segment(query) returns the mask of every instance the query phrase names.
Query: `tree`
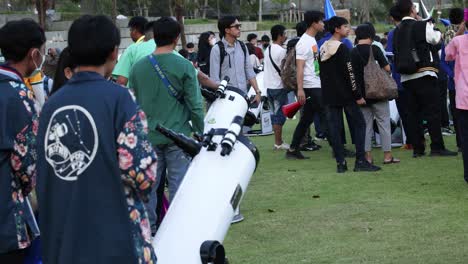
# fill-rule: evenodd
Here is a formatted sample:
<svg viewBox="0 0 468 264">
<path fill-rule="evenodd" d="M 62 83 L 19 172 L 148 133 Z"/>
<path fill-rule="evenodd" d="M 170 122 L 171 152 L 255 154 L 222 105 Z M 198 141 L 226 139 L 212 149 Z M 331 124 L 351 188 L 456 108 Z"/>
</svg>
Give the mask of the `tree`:
<svg viewBox="0 0 468 264">
<path fill-rule="evenodd" d="M 185 47 L 187 42 L 186 39 L 184 27 L 183 18 L 184 8 L 183 8 L 185 0 L 174 0 L 174 9 L 177 21 L 180 23 L 181 27 L 181 43 L 183 47 Z"/>
<path fill-rule="evenodd" d="M 45 30 L 46 28 L 46 11 L 48 8 L 48 0 L 35 0 L 35 6 L 38 13 L 38 18 L 40 26 Z"/>
</svg>

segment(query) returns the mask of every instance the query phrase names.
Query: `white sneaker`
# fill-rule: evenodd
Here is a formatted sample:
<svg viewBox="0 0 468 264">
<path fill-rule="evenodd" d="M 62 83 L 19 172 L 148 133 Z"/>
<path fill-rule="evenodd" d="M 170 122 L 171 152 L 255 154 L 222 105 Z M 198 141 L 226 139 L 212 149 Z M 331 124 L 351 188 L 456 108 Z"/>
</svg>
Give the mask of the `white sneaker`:
<svg viewBox="0 0 468 264">
<path fill-rule="evenodd" d="M 274 150 L 288 150 L 290 147 L 290 145 L 286 143 L 281 143 L 283 144 L 279 145 L 274 144 Z"/>
</svg>

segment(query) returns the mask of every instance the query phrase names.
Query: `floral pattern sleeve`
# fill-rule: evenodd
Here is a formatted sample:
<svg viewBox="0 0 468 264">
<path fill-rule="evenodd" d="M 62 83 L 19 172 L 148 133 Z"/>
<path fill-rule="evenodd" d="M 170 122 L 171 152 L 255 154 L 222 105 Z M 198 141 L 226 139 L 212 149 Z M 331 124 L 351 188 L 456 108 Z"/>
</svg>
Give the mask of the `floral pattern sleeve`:
<svg viewBox="0 0 468 264">
<path fill-rule="evenodd" d="M 20 186 L 18 186 L 22 191 L 22 196 L 27 196 L 32 190 L 35 184 L 36 166 L 37 155 L 36 148 L 36 139 L 38 128 L 38 119 L 34 109 L 33 102 L 29 99 L 26 91 L 21 90 L 20 93 L 23 105 L 20 107 L 25 107 L 28 118 L 27 117 L 28 122 L 19 132 L 14 139 L 14 143 L 13 150 L 10 157 L 11 166 Z"/>
<path fill-rule="evenodd" d="M 129 187 L 134 187 L 144 201 L 148 201 L 148 196 L 152 189 L 153 184 L 156 182 L 156 172 L 157 160 L 156 155 L 150 143 L 147 138 L 147 132 L 146 117 L 143 111 L 139 110 L 125 125 L 117 140 L 118 146 L 119 167 L 121 171 L 122 179 Z"/>
<path fill-rule="evenodd" d="M 153 186 L 156 181 L 156 175 L 157 157 L 150 143 L 147 138 L 147 124 L 145 115 L 143 111 L 139 110 L 125 125 L 117 140 L 119 164 L 126 197 L 136 255 L 138 259 L 138 263 L 145 264 L 156 264 L 157 260 L 151 242 L 151 230 L 146 208 L 142 201 L 147 201 L 150 193 L 154 189 Z"/>
</svg>

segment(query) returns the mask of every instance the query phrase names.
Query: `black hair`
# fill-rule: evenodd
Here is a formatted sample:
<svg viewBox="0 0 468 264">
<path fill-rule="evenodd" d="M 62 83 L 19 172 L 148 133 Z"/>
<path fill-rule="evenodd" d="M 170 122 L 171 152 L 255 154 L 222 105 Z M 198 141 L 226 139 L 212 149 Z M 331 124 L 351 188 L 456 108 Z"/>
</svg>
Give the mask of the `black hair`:
<svg viewBox="0 0 468 264">
<path fill-rule="evenodd" d="M 51 94 L 53 94 L 59 90 L 68 80 L 64 72 L 65 68 L 69 67 L 72 70 L 76 68 L 76 64 L 74 63 L 70 53 L 69 47 L 66 47 L 61 53 L 58 61 L 52 87 Z"/>
<path fill-rule="evenodd" d="M 333 16 L 333 17 L 329 19 L 327 24 L 328 24 L 327 28 L 330 33 L 333 34 L 334 34 L 336 29 L 339 28 L 341 28 L 341 26 L 349 24 L 348 20 L 342 17 L 337 16 Z"/>
<path fill-rule="evenodd" d="M 375 40 L 377 36 L 376 37 L 376 32 L 375 28 L 371 22 L 364 22 L 364 24 L 368 25 L 370 28 L 372 36 L 371 39 Z"/>
<path fill-rule="evenodd" d="M 169 45 L 173 43 L 179 36 L 181 32 L 181 26 L 177 21 L 170 17 L 162 17 L 155 22 L 154 29 L 154 37 L 156 44 L 156 45 L 160 47 Z"/>
<path fill-rule="evenodd" d="M 149 22 L 146 24 L 145 24 L 144 29 L 144 33 L 145 35 L 148 31 L 149 32 L 153 33 L 154 29 L 154 27 L 155 21 L 151 21 Z"/>
<path fill-rule="evenodd" d="M 461 8 L 451 8 L 449 12 L 449 19 L 452 25 L 458 25 L 463 22 L 464 18 L 464 10 Z"/>
<path fill-rule="evenodd" d="M 372 28 L 367 24 L 362 24 L 358 26 L 355 31 L 356 38 L 356 42 L 360 40 L 367 39 L 373 39 L 373 33 L 374 35 Z"/>
<path fill-rule="evenodd" d="M 391 7 L 389 11 L 389 15 L 393 18 L 394 21 L 399 22 L 402 20 L 402 16 L 398 7 L 398 6 L 395 5 Z"/>
<path fill-rule="evenodd" d="M 187 59 L 188 59 L 189 55 L 188 51 L 184 49 L 180 49 L 178 52 L 181 56 Z"/>
<path fill-rule="evenodd" d="M 247 35 L 247 41 L 250 42 L 252 40 L 257 38 L 257 35 L 253 33 L 251 33 Z"/>
<path fill-rule="evenodd" d="M 413 0 L 398 0 L 396 4 L 398 10 L 401 16 L 401 17 L 408 16 L 411 14 L 414 5 L 412 1 Z"/>
<path fill-rule="evenodd" d="M 286 28 L 282 25 L 274 25 L 271 29 L 271 31 L 270 31 L 273 41 L 276 41 L 279 37 L 284 35 Z"/>
<path fill-rule="evenodd" d="M 94 16 L 88 15 L 84 15 L 73 22 L 69 30 L 68 37 L 68 44 L 70 51 L 72 57 L 77 66 L 82 65 L 89 65 L 96 66 L 103 65 L 109 56 L 120 44 L 120 31 L 108 17 L 101 15 Z"/>
<path fill-rule="evenodd" d="M 255 46 L 249 42 L 245 44 L 249 53 L 249 55 L 250 55 L 254 54 L 255 56 Z"/>
<path fill-rule="evenodd" d="M 236 17 L 232 16 L 224 16 L 218 20 L 218 26 L 219 34 L 220 38 L 223 38 L 225 35 L 225 30 L 229 28 L 237 19 Z"/>
<path fill-rule="evenodd" d="M 198 47 L 198 55 L 199 61 L 206 61 L 207 59 L 209 60 L 210 53 L 212 48 L 209 42 L 209 39 L 211 35 L 215 35 L 213 32 L 209 31 L 202 33 L 199 38 Z"/>
<path fill-rule="evenodd" d="M 148 22 L 148 21 L 145 17 L 139 16 L 134 16 L 136 17 L 132 17 L 129 22 L 128 25 L 129 28 L 137 30 L 139 33 L 144 34 L 145 32 L 145 26 Z"/>
<path fill-rule="evenodd" d="M 17 20 L 6 23 L 0 30 L 0 49 L 6 61 L 18 62 L 23 60 L 26 56 L 31 48 L 40 48 L 45 43 L 46 39 L 44 31 L 36 22 L 30 19 L 25 19 L 21 20 Z"/>
<path fill-rule="evenodd" d="M 191 49 L 189 48 L 194 48 L 195 47 L 194 43 L 190 42 L 186 44 L 186 48 Z"/>
<path fill-rule="evenodd" d="M 386 38 L 382 38 L 380 41 L 380 42 L 383 46 L 387 45 L 388 41 L 388 39 Z"/>
<path fill-rule="evenodd" d="M 322 20 L 324 19 L 324 15 L 322 12 L 313 10 L 314 11 L 306 11 L 304 15 L 304 21 L 306 24 L 307 28 L 309 28 L 313 23 L 317 23 Z"/>
<path fill-rule="evenodd" d="M 270 42 L 270 37 L 268 35 L 264 35 L 261 37 L 261 41 L 264 42 Z"/>
<path fill-rule="evenodd" d="M 302 22 L 297 23 L 295 27 L 297 34 L 298 37 L 302 36 L 307 30 L 307 25 L 304 21 L 300 21 Z"/>
</svg>

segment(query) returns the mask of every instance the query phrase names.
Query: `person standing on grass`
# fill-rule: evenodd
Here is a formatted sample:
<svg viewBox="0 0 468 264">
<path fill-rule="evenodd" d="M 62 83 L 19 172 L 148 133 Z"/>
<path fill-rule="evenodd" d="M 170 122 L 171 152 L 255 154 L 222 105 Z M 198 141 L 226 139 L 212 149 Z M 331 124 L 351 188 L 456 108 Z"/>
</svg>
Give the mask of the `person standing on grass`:
<svg viewBox="0 0 468 264">
<path fill-rule="evenodd" d="M 402 17 L 399 10 L 397 6 L 393 5 L 390 9 L 389 14 L 395 26 L 395 28 L 390 31 L 388 35 L 388 43 L 385 51 L 391 54 L 389 60 L 392 72 L 392 76 L 396 83 L 398 88 L 398 98 L 395 100 L 397 108 L 402 124 L 402 129 L 406 136 L 406 140 L 401 148 L 407 150 L 412 149 L 411 140 L 409 139 L 408 126 L 408 93 L 403 87 L 400 74 L 397 72 L 396 67 L 394 63 L 394 58 L 393 54 L 394 50 L 393 45 L 393 40 L 396 27 L 401 23 Z"/>
<path fill-rule="evenodd" d="M 248 90 L 248 84 L 251 85 L 256 93 L 255 100 L 259 104 L 261 100 L 261 92 L 258 87 L 255 73 L 249 59 L 249 53 L 244 43 L 238 40 L 241 33 L 241 25 L 236 17 L 230 16 L 220 18 L 218 22 L 218 27 L 221 40 L 211 49 L 210 58 L 210 78 L 217 83 L 220 83 L 225 76 L 229 76 L 229 85 L 237 88 L 243 91 L 247 94 Z"/>
<path fill-rule="evenodd" d="M 42 254 L 44 263 L 53 264 L 71 264 L 86 263 L 117 264 L 156 263 L 156 257 L 151 242 L 151 233 L 147 213 L 144 204 L 156 180 L 156 156 L 147 138 L 147 131 L 145 115 L 135 103 L 127 89 L 108 81 L 117 59 L 121 33 L 111 20 L 104 16 L 93 16 L 85 15 L 74 21 L 69 30 L 68 39 L 70 54 L 77 66 L 71 79 L 47 101 L 40 117 L 37 145 L 37 195 L 39 204 Z"/>
<path fill-rule="evenodd" d="M 132 67 L 136 62 L 135 58 L 133 56 L 133 52 L 132 50 L 136 48 L 139 49 L 139 45 L 145 41 L 145 26 L 148 22 L 148 20 L 141 16 L 135 16 L 130 19 L 128 26 L 130 30 L 130 36 L 133 42 L 124 52 L 120 57 L 116 66 L 113 72 L 113 76 L 117 78 L 116 81 L 119 85 L 127 86 L 130 71 Z"/>
<path fill-rule="evenodd" d="M 384 164 L 398 163 L 401 161 L 393 157 L 391 150 L 391 132 L 390 109 L 388 100 L 374 100 L 368 99 L 364 96 L 366 104 L 360 106 L 366 123 L 365 148 L 366 154 L 366 158 L 369 163 L 373 163 L 372 152 L 372 138 L 374 134 L 374 119 L 376 120 L 384 154 Z M 355 31 L 356 35 L 357 44 L 351 52 L 351 59 L 356 81 L 358 86 L 361 90 L 361 94 L 365 95 L 365 90 L 364 69 L 369 60 L 370 52 L 371 52 L 381 68 L 382 68 L 390 74 L 391 71 L 390 66 L 380 48 L 373 44 L 373 35 L 375 34 L 373 28 L 367 24 L 359 25 Z"/>
<path fill-rule="evenodd" d="M 282 60 L 286 57 L 286 50 L 282 46 L 287 38 L 285 33 L 286 29 L 283 25 L 276 25 L 271 28 L 271 33 L 273 42 L 265 51 L 266 58 L 264 61 L 264 84 L 267 89 L 268 102 L 270 103 L 270 109 L 273 113 L 271 117 L 275 138 L 274 149 L 289 149 L 289 145 L 283 141 L 282 133 L 282 129 L 286 119 L 282 111 L 282 107 L 288 103 L 288 91 L 285 89 L 281 79 L 281 71 L 280 69 Z"/>
<path fill-rule="evenodd" d="M 396 5 L 400 13 L 403 17 L 394 34 L 393 43 L 395 63 L 397 70 L 401 75 L 401 81 L 404 88 L 408 93 L 408 102 L 409 107 L 408 116 L 408 131 L 413 148 L 413 157 L 417 158 L 425 155 L 425 144 L 424 131 L 422 125 L 422 119 L 427 121 L 428 129 L 431 140 L 431 156 L 456 156 L 457 152 L 450 151 L 445 148 L 444 141 L 441 130 L 441 119 L 439 95 L 439 90 L 437 86 L 437 64 L 435 59 L 438 55 L 434 51 L 433 47 L 441 41 L 441 32 L 434 30 L 434 25 L 429 21 L 417 21 L 418 16 L 414 5 L 411 0 L 399 0 Z"/>
<path fill-rule="evenodd" d="M 319 74 L 318 54 L 319 50 L 315 37 L 317 33 L 324 31 L 324 25 L 323 21 L 324 15 L 321 11 L 307 11 L 304 16 L 304 20 L 307 26 L 307 30 L 301 37 L 295 47 L 296 51 L 297 83 L 297 99 L 303 106 L 303 112 L 294 132 L 292 142 L 290 147 L 286 154 L 286 159 L 308 159 L 300 152 L 300 144 L 302 139 L 306 136 L 307 130 L 313 122 L 315 113 L 324 114 L 322 107 L 322 96 L 320 79 Z"/>
<path fill-rule="evenodd" d="M 0 66 L 0 263 L 23 263 L 26 250 L 34 239 L 40 234 L 27 198 L 35 185 L 37 151 L 36 147 L 37 139 L 38 116 L 34 106 L 34 95 L 28 89 L 23 81 L 23 77 L 29 76 L 38 71 L 44 59 L 46 38 L 44 32 L 38 24 L 31 20 L 19 20 L 6 23 L 0 30 L 0 49 L 7 62 Z"/>
<path fill-rule="evenodd" d="M 354 171 L 376 171 L 381 169 L 365 160 L 364 152 L 365 136 L 365 121 L 362 112 L 358 105 L 365 105 L 366 102 L 356 81 L 352 65 L 348 48 L 341 41 L 349 35 L 350 29 L 349 23 L 345 18 L 334 16 L 328 21 L 331 38 L 323 44 L 320 50 L 320 64 L 321 70 L 320 74 L 322 86 L 323 101 L 327 109 L 327 116 L 329 131 L 329 140 L 334 151 L 337 164 L 337 173 L 343 173 L 347 171 L 347 164 L 341 134 L 343 124 L 340 118 L 343 114 L 343 110 L 348 113 L 348 116 L 354 125 L 354 133 L 356 152 L 356 157 Z"/>
<path fill-rule="evenodd" d="M 262 49 L 263 48 L 258 47 L 258 37 L 256 34 L 252 33 L 251 33 L 247 35 L 247 42 L 251 44 L 255 49 L 254 55 L 255 54 L 256 58 L 257 57 L 260 62 L 263 62 L 264 56 Z"/>
<path fill-rule="evenodd" d="M 190 61 L 174 53 L 174 49 L 179 41 L 181 29 L 180 23 L 169 17 L 163 17 L 155 22 L 154 29 L 154 37 L 157 47 L 154 53 L 142 59 L 135 64 L 130 74 L 129 85 L 134 91 L 137 101 L 148 116 L 149 139 L 155 149 L 159 159 L 157 175 L 157 179 L 167 179 L 169 187 L 169 202 L 173 199 L 180 185 L 191 162 L 191 158 L 183 150 L 178 147 L 169 139 L 154 129 L 159 124 L 178 133 L 182 133 L 189 137 L 193 132 L 202 134 L 204 125 L 203 120 L 204 116 L 201 93 L 195 69 Z M 156 189 L 161 182 L 157 182 L 156 187 L 152 190 L 149 203 L 147 203 L 153 234 L 156 230 L 156 217 L 155 212 L 157 200 L 156 195 Z M 163 82 L 164 77 L 168 82 Z M 163 75 L 159 74 L 160 70 Z"/>
<path fill-rule="evenodd" d="M 464 34 L 468 25 L 468 21 L 461 23 L 455 38 L 449 43 L 445 49 L 446 57 L 445 57 L 447 61 L 455 61 L 454 77 L 456 92 L 456 106 L 459 119 L 459 123 L 461 134 L 461 141 L 464 169 L 464 179 L 468 184 L 468 34 Z M 465 8 L 465 16 L 467 11 Z"/>
</svg>

